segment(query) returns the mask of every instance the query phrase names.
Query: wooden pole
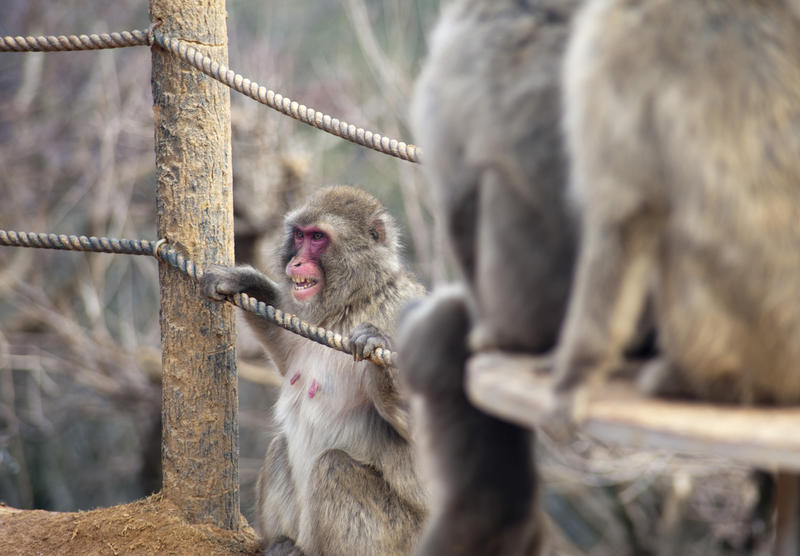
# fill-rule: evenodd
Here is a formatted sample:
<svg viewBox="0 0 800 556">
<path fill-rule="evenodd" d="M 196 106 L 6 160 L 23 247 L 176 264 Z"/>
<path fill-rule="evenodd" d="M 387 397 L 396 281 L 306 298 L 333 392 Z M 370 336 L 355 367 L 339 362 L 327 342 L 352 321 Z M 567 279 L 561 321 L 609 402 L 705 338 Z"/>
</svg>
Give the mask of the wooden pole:
<svg viewBox="0 0 800 556">
<path fill-rule="evenodd" d="M 159 269 L 161 301 L 160 316 L 162 344 L 162 463 L 164 496 L 178 505 L 191 523 L 212 523 L 227 530 L 239 528 L 238 421 L 234 315 L 232 306 L 203 301 L 193 281 L 163 263 Z M 207 263 L 233 264 L 233 232 L 230 106 L 229 89 L 156 47 L 152 47 L 152 90 L 154 102 L 158 235 L 203 267 Z M 161 23 L 157 31 L 184 39 L 217 62 L 228 64 L 225 0 L 150 0 L 150 20 Z"/>
</svg>

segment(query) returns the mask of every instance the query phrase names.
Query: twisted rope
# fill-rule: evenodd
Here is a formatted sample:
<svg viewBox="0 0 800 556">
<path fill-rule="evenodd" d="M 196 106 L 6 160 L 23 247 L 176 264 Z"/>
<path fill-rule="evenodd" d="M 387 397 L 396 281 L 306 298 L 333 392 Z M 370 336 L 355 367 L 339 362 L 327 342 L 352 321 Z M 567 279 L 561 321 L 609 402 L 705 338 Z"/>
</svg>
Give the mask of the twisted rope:
<svg viewBox="0 0 800 556">
<path fill-rule="evenodd" d="M 21 52 L 25 51 L 40 52 L 90 50 L 128 47 L 133 46 L 150 45 L 148 31 L 135 30 L 131 31 L 115 32 L 108 34 L 74 35 L 13 37 L 9 36 L 0 37 L 0 52 Z"/>
<path fill-rule="evenodd" d="M 0 245 L 22 247 L 153 256 L 159 260 L 168 264 L 197 281 L 202 277 L 203 271 L 195 263 L 169 247 L 164 239 L 153 242 L 146 240 L 80 236 L 59 234 L 31 233 L 0 230 Z M 314 326 L 300 319 L 295 315 L 287 313 L 243 293 L 230 297 L 227 301 L 246 311 L 256 314 L 281 327 L 313 341 L 345 353 L 352 355 L 351 339 L 321 327 Z M 394 352 L 379 347 L 369 358 L 374 363 L 383 367 L 393 366 Z"/>
<path fill-rule="evenodd" d="M 411 162 L 419 162 L 420 152 L 415 146 L 359 127 L 306 106 L 259 84 L 214 61 L 183 41 L 165 35 L 155 30 L 155 25 L 146 30 L 125 31 L 120 33 L 83 35 L 23 37 L 0 37 L 0 51 L 63 51 L 86 50 L 157 44 L 166 51 L 171 53 L 205 74 L 252 99 L 296 120 L 359 145 Z"/>
<path fill-rule="evenodd" d="M 412 162 L 419 162 L 419 152 L 415 146 L 383 136 L 337 119 L 292 100 L 257 83 L 212 60 L 193 47 L 178 39 L 171 38 L 157 31 L 153 33 L 154 41 L 163 48 L 209 76 L 252 99 L 294 119 L 349 141 L 398 158 Z"/>
</svg>

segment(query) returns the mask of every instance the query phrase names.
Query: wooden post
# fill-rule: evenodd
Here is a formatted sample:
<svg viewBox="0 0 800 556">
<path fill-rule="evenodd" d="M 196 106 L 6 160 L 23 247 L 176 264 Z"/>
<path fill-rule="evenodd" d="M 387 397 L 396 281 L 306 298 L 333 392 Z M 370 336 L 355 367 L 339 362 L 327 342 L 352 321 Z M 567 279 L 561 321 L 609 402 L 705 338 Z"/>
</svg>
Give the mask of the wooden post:
<svg viewBox="0 0 800 556">
<path fill-rule="evenodd" d="M 159 270 L 161 301 L 160 315 L 162 346 L 162 463 L 164 496 L 178 505 L 191 523 L 209 522 L 226 529 L 239 528 L 238 419 L 234 316 L 232 306 L 204 302 L 194 282 L 163 263 Z M 152 90 L 154 102 L 158 235 L 201 267 L 208 263 L 233 264 L 233 228 L 229 89 L 156 47 L 152 48 Z M 150 19 L 161 23 L 157 31 L 185 40 L 216 61 L 227 64 L 226 8 L 224 0 L 150 0 Z"/>
</svg>

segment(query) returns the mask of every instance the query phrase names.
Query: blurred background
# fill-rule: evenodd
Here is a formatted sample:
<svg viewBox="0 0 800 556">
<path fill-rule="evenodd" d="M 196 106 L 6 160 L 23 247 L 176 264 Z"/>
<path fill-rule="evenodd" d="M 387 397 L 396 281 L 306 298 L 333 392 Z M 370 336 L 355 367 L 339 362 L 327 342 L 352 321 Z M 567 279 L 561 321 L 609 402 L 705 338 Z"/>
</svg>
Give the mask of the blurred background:
<svg viewBox="0 0 800 556">
<path fill-rule="evenodd" d="M 68 511 L 128 502 L 160 489 L 160 362 L 156 263 L 150 258 L 0 247 L 0 501 L 16 507 Z M 90 53 L 0 53 L 0 229 L 155 239 L 154 163 L 149 50 L 140 47 Z M 554 444 L 540 434 L 541 471 L 548 484 L 543 497 L 560 554 L 751 554 L 770 537 L 769 481 L 745 468 L 723 462 L 621 450 L 578 437 L 568 446 Z M 426 37 L 440 10 L 437 0 L 228 0 L 229 65 L 238 72 L 297 101 L 370 130 L 413 143 L 407 123 L 408 96 L 427 47 Z M 283 213 L 320 184 L 347 183 L 365 187 L 387 205 L 403 226 L 407 262 L 428 286 L 448 276 L 442 246 L 434 238 L 429 194 L 418 167 L 347 142 L 301 124 L 231 92 L 237 261 L 267 267 Z M 86 34 L 146 28 L 150 24 L 145 0 L 4 0 L 0 35 Z M 277 380 L 268 360 L 245 326 L 240 326 L 240 465 L 242 512 L 252 521 L 254 481 L 267 443 L 265 424 Z"/>
</svg>

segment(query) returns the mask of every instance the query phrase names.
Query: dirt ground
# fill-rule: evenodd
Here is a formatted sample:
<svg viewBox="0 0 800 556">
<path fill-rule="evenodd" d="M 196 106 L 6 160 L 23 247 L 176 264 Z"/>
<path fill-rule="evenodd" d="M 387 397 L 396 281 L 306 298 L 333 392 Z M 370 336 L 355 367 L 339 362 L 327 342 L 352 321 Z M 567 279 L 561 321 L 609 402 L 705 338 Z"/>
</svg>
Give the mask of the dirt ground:
<svg viewBox="0 0 800 556">
<path fill-rule="evenodd" d="M 38 510 L 19 510 L 0 503 L 0 555 L 107 555 L 111 556 L 132 554 L 187 555 L 207 556 L 218 555 L 260 555 L 256 534 L 243 519 L 239 532 L 226 531 L 210 525 L 192 526 L 183 520 L 177 507 L 163 498 L 158 493 L 149 497 L 129 504 L 82 512 L 53 512 Z"/>
</svg>

